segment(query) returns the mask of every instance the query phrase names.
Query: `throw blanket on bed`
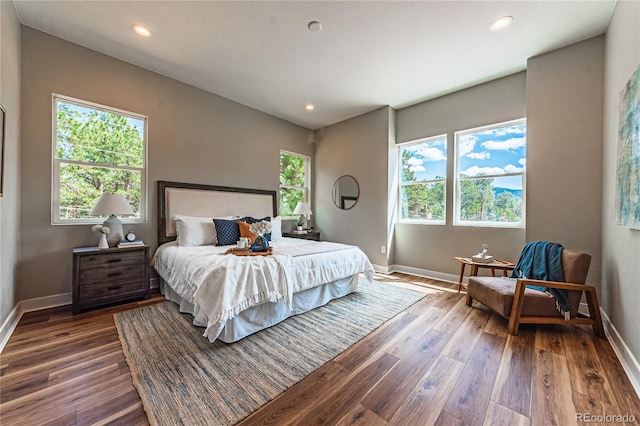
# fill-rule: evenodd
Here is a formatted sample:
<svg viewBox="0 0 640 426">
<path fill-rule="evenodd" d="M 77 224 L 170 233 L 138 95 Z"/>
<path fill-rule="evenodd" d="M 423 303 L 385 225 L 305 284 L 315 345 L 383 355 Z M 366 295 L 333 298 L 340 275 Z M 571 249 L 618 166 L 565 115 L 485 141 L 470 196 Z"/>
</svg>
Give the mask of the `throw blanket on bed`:
<svg viewBox="0 0 640 426">
<path fill-rule="evenodd" d="M 525 278 L 541 280 L 564 282 L 564 277 L 561 258 L 562 254 L 563 246 L 559 244 L 542 241 L 528 242 L 524 248 L 517 263 L 514 268 L 512 278 Z M 549 288 L 542 286 L 537 286 L 529 285 L 526 287 L 545 292 L 555 298 L 558 311 L 568 320 L 570 316 L 569 307 L 568 291 L 560 289 Z"/>
<path fill-rule="evenodd" d="M 291 309 L 293 292 L 292 285 L 293 280 L 290 276 L 291 267 L 291 255 L 241 257 L 230 255 L 222 256 L 214 255 L 210 263 L 198 267 L 193 273 L 192 278 L 194 282 L 198 283 L 194 298 L 198 300 L 199 306 L 205 312 L 216 312 L 215 316 L 209 316 L 204 336 L 213 336 L 213 341 L 220 334 L 226 321 L 232 318 L 242 311 L 265 302 L 276 302 L 285 304 Z"/>
</svg>

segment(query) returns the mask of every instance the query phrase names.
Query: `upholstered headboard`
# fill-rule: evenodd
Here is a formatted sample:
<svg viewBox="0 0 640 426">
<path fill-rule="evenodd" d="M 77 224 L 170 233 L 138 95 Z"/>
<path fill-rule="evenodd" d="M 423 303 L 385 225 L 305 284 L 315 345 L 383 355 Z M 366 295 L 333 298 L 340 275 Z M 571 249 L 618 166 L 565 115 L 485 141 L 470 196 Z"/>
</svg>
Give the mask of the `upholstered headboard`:
<svg viewBox="0 0 640 426">
<path fill-rule="evenodd" d="M 158 181 L 158 244 L 176 240 L 174 215 L 181 215 L 207 217 L 244 216 L 263 217 L 268 216 L 277 217 L 277 191 L 228 187 L 176 182 Z"/>
</svg>

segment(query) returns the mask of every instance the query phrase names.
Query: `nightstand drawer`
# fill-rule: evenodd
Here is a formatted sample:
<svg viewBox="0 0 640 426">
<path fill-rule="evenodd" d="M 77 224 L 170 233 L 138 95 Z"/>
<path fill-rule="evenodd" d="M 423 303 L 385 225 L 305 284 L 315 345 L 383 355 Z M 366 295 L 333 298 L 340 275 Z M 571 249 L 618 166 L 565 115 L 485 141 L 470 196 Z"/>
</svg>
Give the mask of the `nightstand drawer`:
<svg viewBox="0 0 640 426">
<path fill-rule="evenodd" d="M 80 279 L 79 285 L 82 286 L 95 283 L 108 282 L 123 280 L 134 279 L 143 280 L 145 276 L 145 268 L 144 263 L 140 264 L 119 264 L 116 266 L 109 268 L 103 267 L 105 268 L 80 269 L 79 275 Z"/>
<path fill-rule="evenodd" d="M 100 298 L 119 297 L 131 293 L 139 292 L 145 290 L 144 276 L 137 279 L 131 279 L 90 284 L 84 284 L 79 287 L 79 295 L 81 300 L 88 301 Z"/>
<path fill-rule="evenodd" d="M 80 257 L 80 269 L 85 270 L 97 268 L 117 268 L 121 266 L 136 265 L 140 265 L 145 263 L 145 251 L 138 251 L 136 252 L 130 252 L 99 254 Z"/>
</svg>

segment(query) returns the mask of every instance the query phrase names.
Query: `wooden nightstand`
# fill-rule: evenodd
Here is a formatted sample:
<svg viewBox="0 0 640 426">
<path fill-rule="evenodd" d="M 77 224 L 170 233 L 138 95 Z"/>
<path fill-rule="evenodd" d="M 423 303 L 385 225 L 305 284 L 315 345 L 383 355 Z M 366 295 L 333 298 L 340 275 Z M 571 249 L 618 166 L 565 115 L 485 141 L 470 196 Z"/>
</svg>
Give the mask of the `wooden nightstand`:
<svg viewBox="0 0 640 426">
<path fill-rule="evenodd" d="M 72 310 L 73 314 L 77 314 L 86 309 L 137 298 L 149 298 L 149 245 L 135 247 L 100 249 L 93 247 L 77 248 L 73 249 L 73 279 Z"/>
<path fill-rule="evenodd" d="M 319 241 L 320 239 L 320 232 L 294 233 L 296 232 L 283 232 L 281 236 L 285 237 L 303 239 Z"/>
</svg>

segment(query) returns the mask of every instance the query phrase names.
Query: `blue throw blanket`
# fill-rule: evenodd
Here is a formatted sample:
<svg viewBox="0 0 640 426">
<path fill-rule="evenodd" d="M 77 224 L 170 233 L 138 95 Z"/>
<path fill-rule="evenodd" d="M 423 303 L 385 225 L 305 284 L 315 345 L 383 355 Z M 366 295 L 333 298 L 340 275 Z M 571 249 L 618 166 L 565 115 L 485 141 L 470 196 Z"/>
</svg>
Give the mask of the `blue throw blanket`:
<svg viewBox="0 0 640 426">
<path fill-rule="evenodd" d="M 512 278 L 525 278 L 549 281 L 553 281 L 564 282 L 564 275 L 562 267 L 562 254 L 563 246 L 559 244 L 542 241 L 528 242 L 524 248 L 518 261 L 515 266 L 512 274 Z M 546 292 L 556 299 L 556 306 L 565 319 L 569 319 L 569 306 L 568 291 L 560 289 L 549 288 L 541 286 L 534 286 L 530 285 L 526 287 Z"/>
</svg>

